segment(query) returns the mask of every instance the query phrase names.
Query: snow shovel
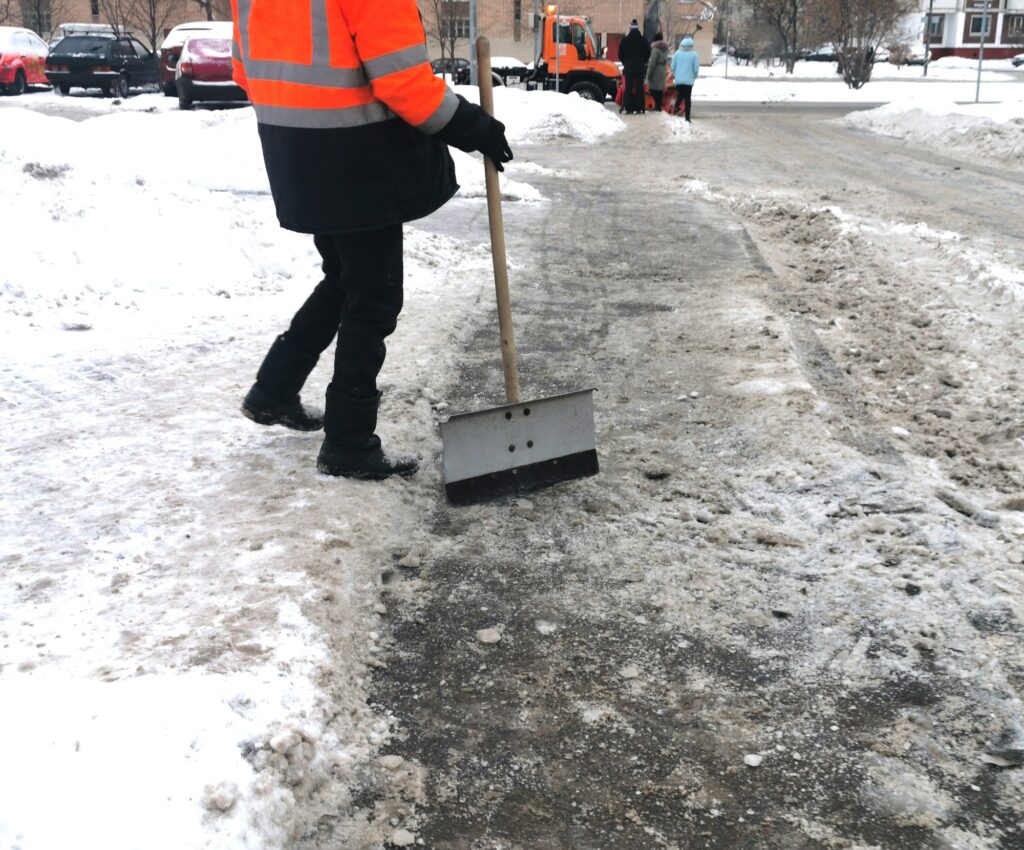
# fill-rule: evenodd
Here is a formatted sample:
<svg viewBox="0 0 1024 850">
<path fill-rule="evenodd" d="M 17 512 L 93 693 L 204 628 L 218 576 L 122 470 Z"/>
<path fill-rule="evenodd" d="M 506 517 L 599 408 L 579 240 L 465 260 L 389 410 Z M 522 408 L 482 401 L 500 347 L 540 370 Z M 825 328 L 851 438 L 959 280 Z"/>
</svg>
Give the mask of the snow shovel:
<svg viewBox="0 0 1024 850">
<path fill-rule="evenodd" d="M 443 448 L 443 471 L 447 498 L 454 504 L 470 504 L 529 491 L 598 473 L 593 410 L 593 388 L 524 402 L 521 397 L 510 301 L 498 172 L 493 162 L 484 156 L 485 175 L 495 287 L 498 310 L 506 404 L 475 412 L 455 415 L 440 426 Z M 489 41 L 485 36 L 477 39 L 478 70 L 481 107 L 490 115 L 494 114 Z"/>
</svg>

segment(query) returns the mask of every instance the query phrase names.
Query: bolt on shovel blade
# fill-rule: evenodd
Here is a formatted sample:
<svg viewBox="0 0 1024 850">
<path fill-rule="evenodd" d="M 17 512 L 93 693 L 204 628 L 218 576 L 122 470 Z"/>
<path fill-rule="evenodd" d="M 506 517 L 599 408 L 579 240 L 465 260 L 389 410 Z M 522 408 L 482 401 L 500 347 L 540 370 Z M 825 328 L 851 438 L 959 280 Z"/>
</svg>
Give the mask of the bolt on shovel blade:
<svg viewBox="0 0 1024 850">
<path fill-rule="evenodd" d="M 592 388 L 553 397 L 504 405 L 476 412 L 456 415 L 440 426 L 443 448 L 443 470 L 447 498 L 457 506 L 528 492 L 560 482 L 594 475 L 599 471 L 595 440 Z"/>
</svg>

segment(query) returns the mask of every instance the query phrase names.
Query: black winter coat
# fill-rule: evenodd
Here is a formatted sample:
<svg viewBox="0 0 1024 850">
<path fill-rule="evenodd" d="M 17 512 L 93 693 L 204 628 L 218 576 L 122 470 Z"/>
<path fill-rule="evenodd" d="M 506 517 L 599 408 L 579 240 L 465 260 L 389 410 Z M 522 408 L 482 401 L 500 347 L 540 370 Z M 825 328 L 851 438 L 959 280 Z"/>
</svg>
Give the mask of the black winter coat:
<svg viewBox="0 0 1024 850">
<path fill-rule="evenodd" d="M 281 226 L 292 231 L 326 234 L 363 232 L 421 218 L 437 210 L 454 195 L 458 188 L 454 165 L 445 142 L 396 119 L 361 126 L 335 129 L 310 129 L 258 124 L 268 175 Z"/>
<path fill-rule="evenodd" d="M 650 46 L 638 29 L 631 29 L 629 33 L 622 41 L 619 46 L 619 59 L 622 63 L 624 72 L 629 73 L 645 73 L 650 53 Z"/>
</svg>

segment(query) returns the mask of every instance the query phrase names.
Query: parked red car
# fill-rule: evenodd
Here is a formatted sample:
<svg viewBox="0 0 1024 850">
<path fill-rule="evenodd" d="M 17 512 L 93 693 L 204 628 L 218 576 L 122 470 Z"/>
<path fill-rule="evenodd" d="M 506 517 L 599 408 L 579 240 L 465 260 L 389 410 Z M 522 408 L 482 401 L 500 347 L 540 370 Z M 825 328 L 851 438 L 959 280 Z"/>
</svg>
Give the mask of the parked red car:
<svg viewBox="0 0 1024 850">
<path fill-rule="evenodd" d="M 180 109 L 190 109 L 194 101 L 235 102 L 248 100 L 246 92 L 233 81 L 231 56 L 232 39 L 205 36 L 189 38 L 183 45 L 175 73 Z"/>
<path fill-rule="evenodd" d="M 48 47 L 35 33 L 28 29 L 12 27 L 0 27 L 0 90 L 15 95 L 19 95 L 25 92 L 28 85 L 48 84 L 45 74 L 45 65 Z"/>
<path fill-rule="evenodd" d="M 177 25 L 170 31 L 159 48 L 160 62 L 160 85 L 166 96 L 173 96 L 177 94 L 175 70 L 183 47 L 188 38 L 206 35 L 231 39 L 233 32 L 233 25 L 231 21 L 196 21 Z"/>
</svg>

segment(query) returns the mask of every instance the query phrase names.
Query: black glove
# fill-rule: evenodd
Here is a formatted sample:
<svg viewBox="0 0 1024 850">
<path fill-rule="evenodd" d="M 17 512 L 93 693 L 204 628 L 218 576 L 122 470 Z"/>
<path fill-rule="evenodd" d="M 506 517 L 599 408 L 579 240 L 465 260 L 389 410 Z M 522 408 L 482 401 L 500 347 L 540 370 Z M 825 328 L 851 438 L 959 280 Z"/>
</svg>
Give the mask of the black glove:
<svg viewBox="0 0 1024 850">
<path fill-rule="evenodd" d="M 504 171 L 502 163 L 508 162 L 513 159 L 513 154 L 505 135 L 505 124 L 489 116 L 490 120 L 485 143 L 477 149 L 490 158 L 499 172 Z"/>
<path fill-rule="evenodd" d="M 447 144 L 467 152 L 479 151 L 492 160 L 498 171 L 504 171 L 502 163 L 513 160 L 513 155 L 505 136 L 505 126 L 489 115 L 480 107 L 458 95 L 459 105 L 452 118 L 436 135 Z"/>
</svg>

